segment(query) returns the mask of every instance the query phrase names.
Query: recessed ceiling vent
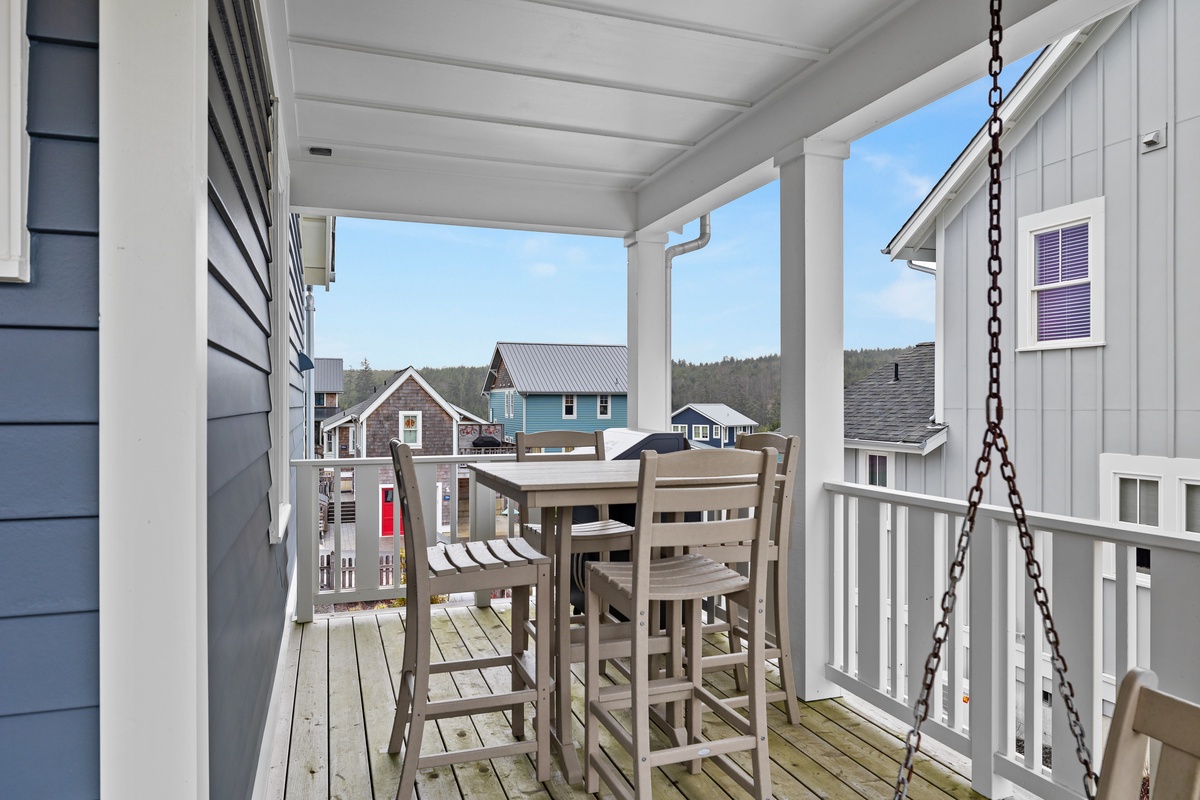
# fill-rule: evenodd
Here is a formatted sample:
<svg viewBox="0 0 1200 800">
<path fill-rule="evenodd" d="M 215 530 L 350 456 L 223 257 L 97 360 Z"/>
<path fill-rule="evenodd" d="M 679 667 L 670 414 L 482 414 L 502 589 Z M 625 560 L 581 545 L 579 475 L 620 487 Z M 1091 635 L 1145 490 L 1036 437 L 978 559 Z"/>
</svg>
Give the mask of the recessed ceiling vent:
<svg viewBox="0 0 1200 800">
<path fill-rule="evenodd" d="M 332 149 L 327 147 L 310 147 L 308 151 L 311 155 L 328 157 L 332 156 Z"/>
</svg>

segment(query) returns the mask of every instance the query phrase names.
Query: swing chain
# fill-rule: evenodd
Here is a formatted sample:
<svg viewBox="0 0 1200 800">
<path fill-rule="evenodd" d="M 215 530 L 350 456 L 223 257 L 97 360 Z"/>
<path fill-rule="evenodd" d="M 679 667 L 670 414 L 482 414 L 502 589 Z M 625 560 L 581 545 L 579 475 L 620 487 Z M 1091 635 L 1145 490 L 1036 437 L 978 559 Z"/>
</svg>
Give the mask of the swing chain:
<svg viewBox="0 0 1200 800">
<path fill-rule="evenodd" d="M 984 495 L 983 483 L 990 471 L 993 449 L 999 454 L 1001 475 L 1005 482 L 1026 563 L 1026 573 L 1033 584 L 1033 598 L 1042 615 L 1045 637 L 1051 649 L 1051 660 L 1071 731 L 1076 743 L 1076 755 L 1084 770 L 1084 791 L 1088 800 L 1094 800 L 1098 782 L 1079 713 L 1074 701 L 1074 686 L 1066 679 L 1067 663 L 1061 652 L 1059 636 L 1050 611 L 1048 594 L 1042 582 L 1042 568 L 1035 555 L 1034 546 L 1003 427 L 1003 403 L 1001 393 L 1001 321 L 999 313 L 1003 294 L 998 281 L 1002 272 L 1001 175 L 1003 154 L 1000 144 L 1003 126 L 999 111 L 1003 95 L 999 82 L 1003 61 L 1000 51 L 1003 29 L 1001 18 L 1002 0 L 990 0 L 991 27 L 989 37 L 992 53 L 987 70 L 993 82 L 987 98 L 992 111 L 987 127 L 991 145 L 988 156 L 989 174 L 989 246 L 988 271 L 991 278 L 987 301 L 991 310 L 988 322 L 989 344 L 989 392 L 987 398 L 987 422 L 981 454 L 975 465 L 975 482 L 968 493 L 968 507 L 956 545 L 947 587 L 940 604 L 941 616 L 934 629 L 932 650 L 926 660 L 920 693 L 914 707 L 914 724 L 905 738 L 905 755 L 896 783 L 894 800 L 904 800 L 913 773 L 915 756 L 920 748 L 922 723 L 928 718 L 931 699 L 941 662 L 941 651 L 949 633 L 949 619 L 957 602 L 957 587 L 962 577 L 978 510 Z"/>
</svg>

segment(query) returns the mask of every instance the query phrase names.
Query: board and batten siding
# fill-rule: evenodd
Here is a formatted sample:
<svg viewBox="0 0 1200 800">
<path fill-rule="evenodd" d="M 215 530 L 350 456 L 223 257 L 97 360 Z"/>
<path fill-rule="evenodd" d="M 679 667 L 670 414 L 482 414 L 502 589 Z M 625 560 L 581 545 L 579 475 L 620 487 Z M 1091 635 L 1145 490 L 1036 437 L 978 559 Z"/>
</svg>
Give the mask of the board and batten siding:
<svg viewBox="0 0 1200 800">
<path fill-rule="evenodd" d="M 99 796 L 98 281 L 98 4 L 84 0 L 28 0 L 26 32 L 29 42 L 27 131 L 30 137 L 29 187 L 27 224 L 31 237 L 31 282 L 0 284 L 0 446 L 7 457 L 0 507 L 0 671 L 5 688 L 0 693 L 0 795 L 15 797 L 90 798 Z"/>
<path fill-rule="evenodd" d="M 286 335 L 290 339 L 289 442 L 295 455 L 304 430 L 297 430 L 297 408 L 303 405 L 302 379 L 296 371 L 296 356 L 303 338 L 303 306 L 297 253 L 272 253 L 273 225 L 291 222 L 289 250 L 295 250 L 299 241 L 294 221 L 273 220 L 270 92 L 254 4 L 248 0 L 212 0 L 209 18 L 208 338 L 209 402 L 207 465 L 208 487 L 208 613 L 210 781 L 212 797 L 248 798 L 252 792 L 282 633 L 294 536 L 272 546 L 267 535 L 276 513 L 271 504 L 271 336 Z M 272 331 L 272 300 L 289 303 L 290 331 Z M 289 269 L 288 297 L 272 298 L 273 274 L 276 269 Z"/>
<path fill-rule="evenodd" d="M 623 395 L 612 395 L 611 418 L 599 419 L 597 415 L 597 394 L 581 394 L 576 396 L 576 419 L 563 419 L 563 394 L 549 395 L 531 395 L 525 398 L 524 430 L 529 433 L 551 430 L 569 430 L 590 432 L 595 430 L 627 426 L 627 397 Z M 510 433 L 506 427 L 506 437 Z"/>
<path fill-rule="evenodd" d="M 1200 6 L 1194 3 L 1143 0 L 1016 145 L 1007 144 L 1004 168 L 1003 380 L 1007 413 L 1005 422 L 1024 499 L 1030 509 L 1099 519 L 1098 458 L 1101 452 L 1200 458 L 1200 317 L 1193 308 L 1200 292 L 1190 223 L 1200 212 L 1200 49 L 1192 44 L 1200 33 Z M 1015 353 L 1016 221 L 1020 217 L 1100 196 L 1105 197 L 1106 328 L 1104 346 Z M 981 189 L 962 194 L 940 220 L 939 273 L 944 291 L 945 420 L 951 428 L 945 451 L 947 495 L 964 498 L 983 428 L 987 375 L 986 291 L 987 227 L 986 193 Z M 1140 133 L 1166 128 L 1167 147 L 1141 154 Z M 992 470 L 985 502 L 1005 503 L 998 470 Z"/>
</svg>

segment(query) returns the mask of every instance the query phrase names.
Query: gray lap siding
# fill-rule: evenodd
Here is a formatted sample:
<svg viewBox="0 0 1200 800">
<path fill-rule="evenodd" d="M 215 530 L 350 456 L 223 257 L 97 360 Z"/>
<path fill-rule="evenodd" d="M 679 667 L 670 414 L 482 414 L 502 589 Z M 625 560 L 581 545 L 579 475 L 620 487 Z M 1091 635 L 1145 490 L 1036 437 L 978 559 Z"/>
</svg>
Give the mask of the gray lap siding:
<svg viewBox="0 0 1200 800">
<path fill-rule="evenodd" d="M 98 351 L 98 18 L 95 0 L 28 0 L 26 33 L 29 39 L 27 131 L 30 137 L 28 216 L 31 280 L 28 284 L 0 284 L 0 447 L 20 469 L 8 469 L 0 499 L 0 669 L 6 688 L 0 695 L 0 769 L 5 797 L 93 798 L 99 796 Z"/>
</svg>

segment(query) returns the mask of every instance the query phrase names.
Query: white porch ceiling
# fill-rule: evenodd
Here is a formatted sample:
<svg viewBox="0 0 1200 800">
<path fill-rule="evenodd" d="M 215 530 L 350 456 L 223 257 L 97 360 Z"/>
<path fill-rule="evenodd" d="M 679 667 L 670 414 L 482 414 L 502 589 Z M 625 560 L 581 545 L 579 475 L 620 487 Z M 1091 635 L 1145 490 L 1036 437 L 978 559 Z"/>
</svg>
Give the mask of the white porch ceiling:
<svg viewBox="0 0 1200 800">
<path fill-rule="evenodd" d="M 985 66 L 986 4 L 980 0 L 565 0 L 263 0 L 296 207 L 343 214 L 620 235 L 637 229 L 671 229 L 773 178 L 772 156 L 805 136 L 854 138 L 976 77 Z M 1021 55 L 1129 0 L 1007 0 L 1009 56 Z M 330 148 L 332 156 L 312 155 L 311 148 Z"/>
</svg>

